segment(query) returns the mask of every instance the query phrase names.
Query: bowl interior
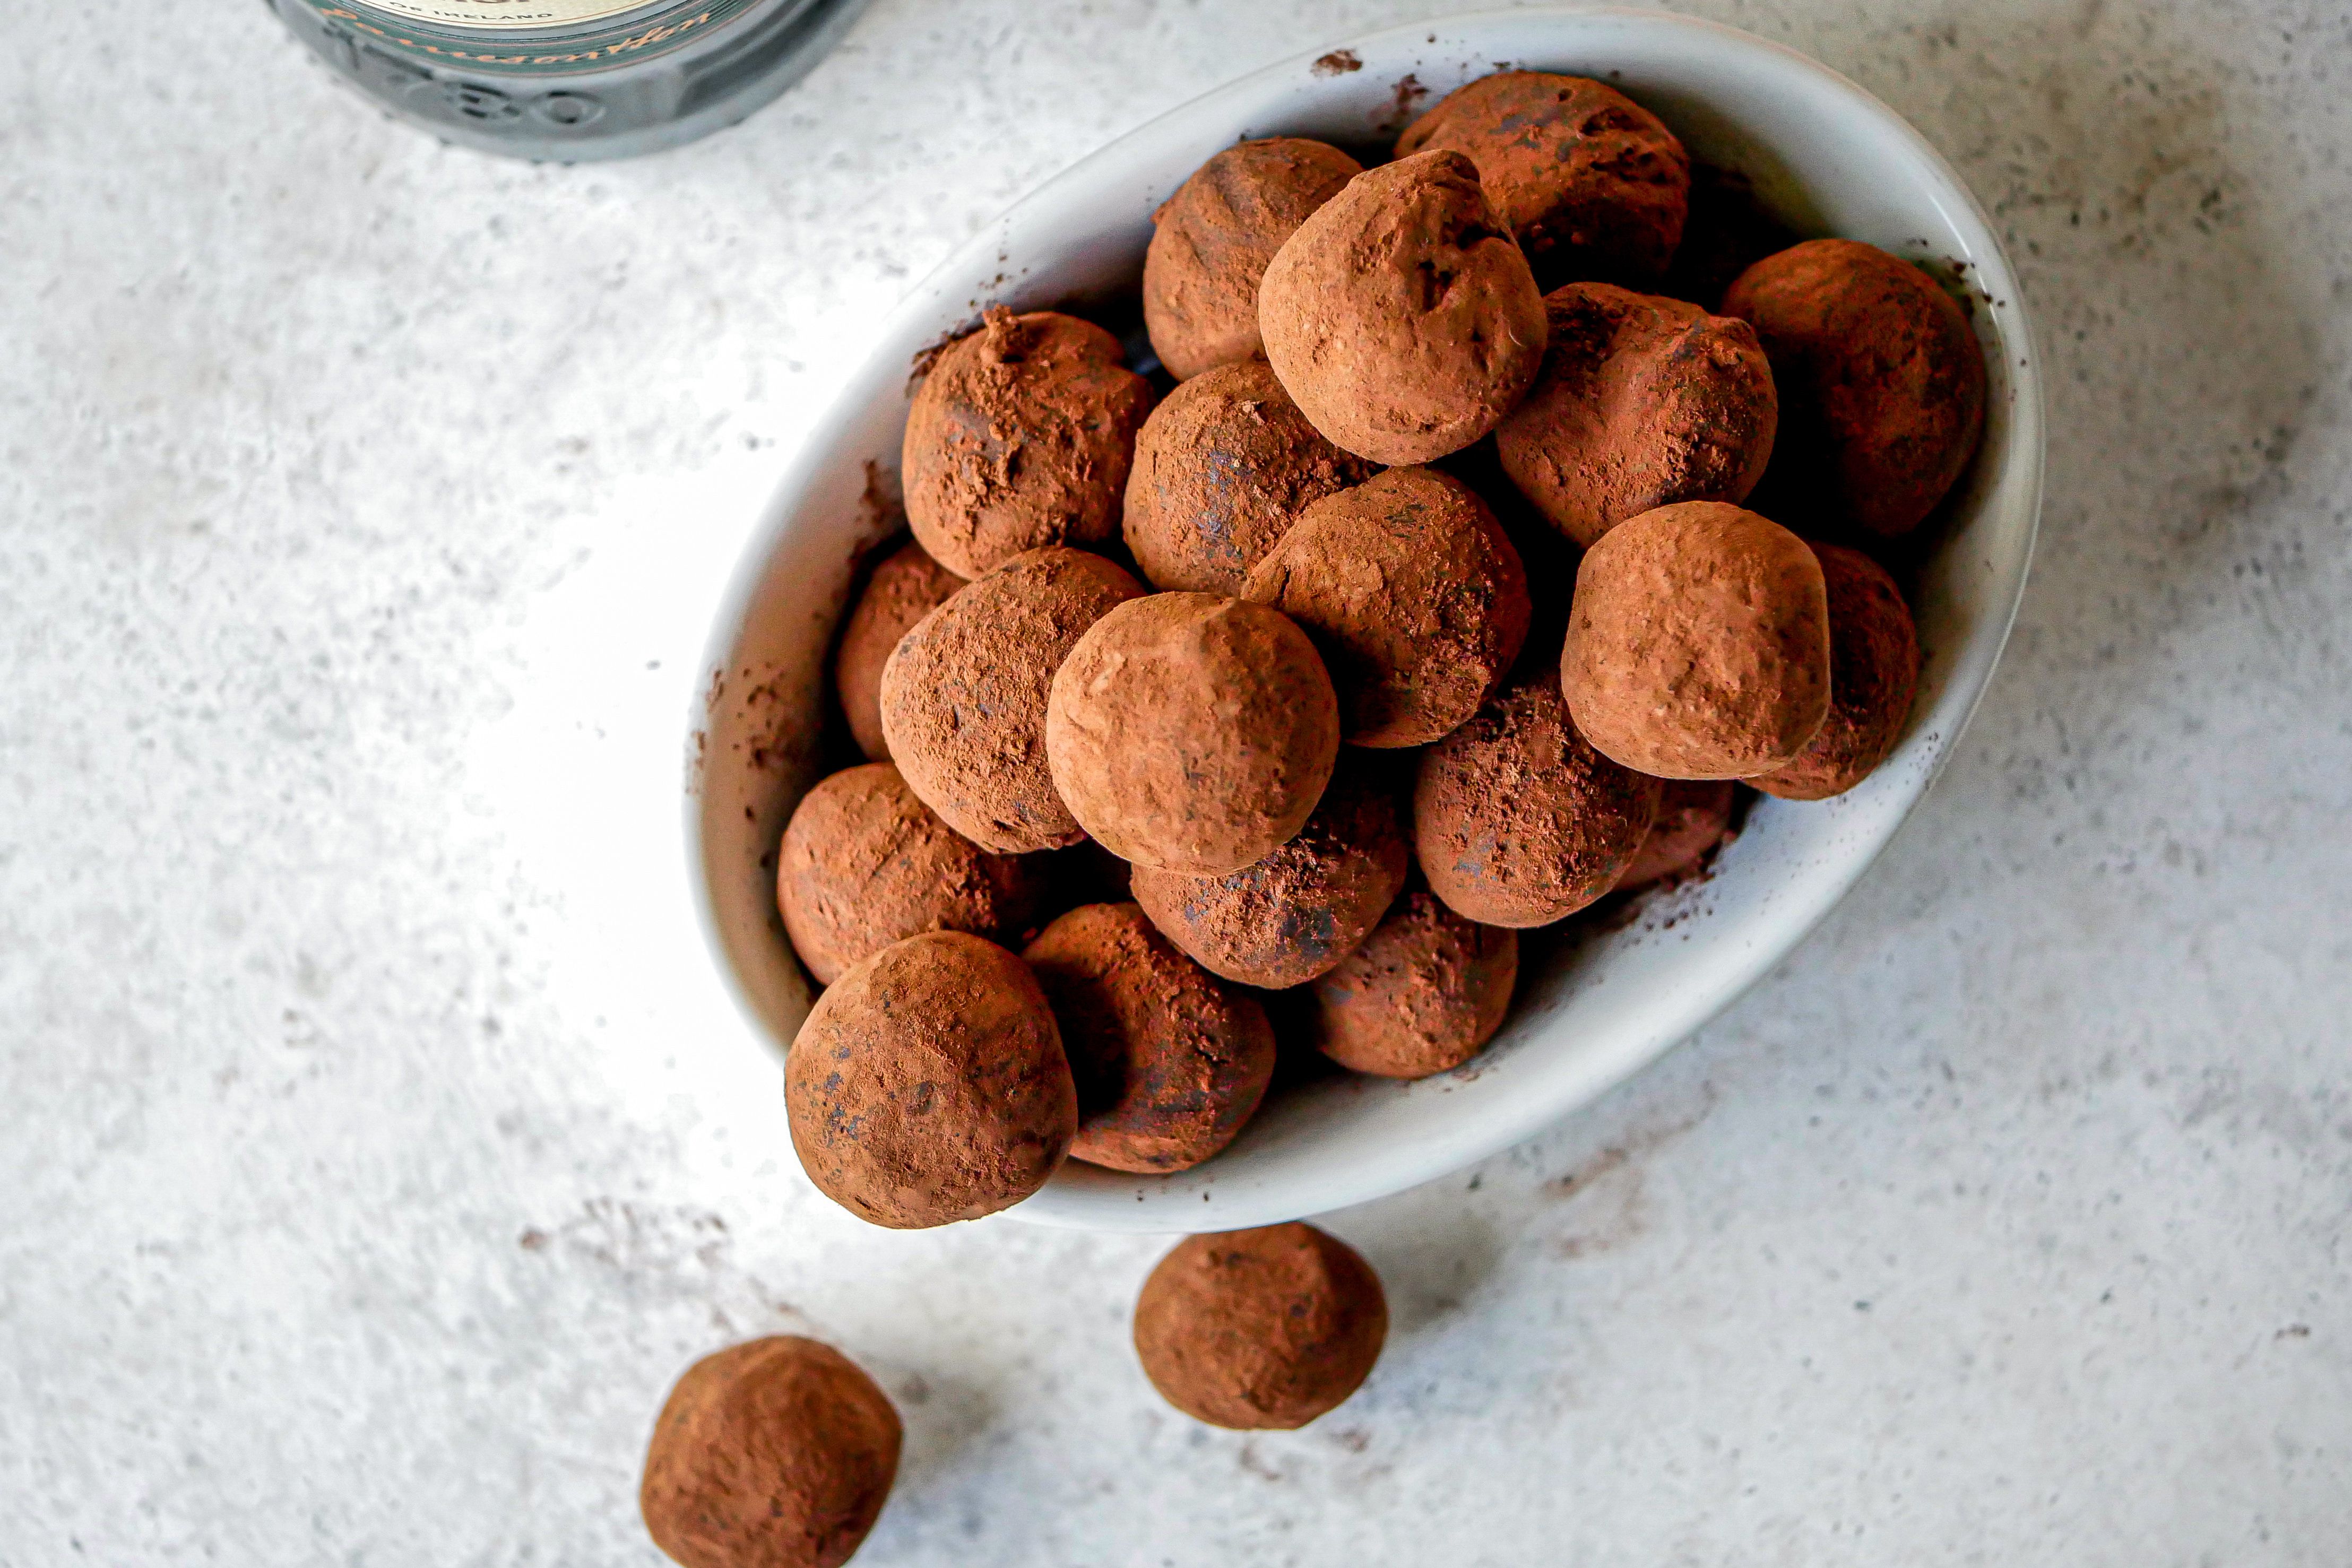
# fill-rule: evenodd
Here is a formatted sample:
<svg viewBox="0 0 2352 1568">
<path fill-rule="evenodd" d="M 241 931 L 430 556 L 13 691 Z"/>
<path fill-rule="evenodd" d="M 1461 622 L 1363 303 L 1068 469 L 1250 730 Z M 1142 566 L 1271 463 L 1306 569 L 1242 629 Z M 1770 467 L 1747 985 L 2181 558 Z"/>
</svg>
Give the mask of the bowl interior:
<svg viewBox="0 0 2352 1568">
<path fill-rule="evenodd" d="M 1156 1231 L 1227 1229 L 1321 1212 L 1429 1180 L 1520 1140 L 1638 1070 L 1709 1017 L 1786 954 L 1852 884 L 1927 788 L 1990 677 L 2023 585 L 2039 506 L 2042 440 L 2036 363 L 2014 278 L 1987 220 L 1948 166 L 1893 112 L 1818 63 L 1730 28 L 1654 13 L 1520 9 L 1391 29 L 1258 72 L 1137 130 L 1057 177 L 961 248 L 901 306 L 798 456 L 752 538 L 714 631 L 707 698 L 695 718 L 696 788 L 688 808 L 689 846 L 714 953 L 761 1036 L 782 1052 L 813 1000 L 772 905 L 772 854 L 786 818 L 816 775 L 829 645 L 860 555 L 887 531 L 912 361 L 922 350 L 971 325 L 983 303 L 1084 308 L 1135 288 L 1155 206 L 1213 152 L 1240 138 L 1294 133 L 1359 145 L 1386 140 L 1427 102 L 1503 63 L 1608 79 L 1659 114 L 1702 161 L 1748 175 L 1766 208 L 1802 235 L 1843 235 L 1955 269 L 1969 285 L 1992 378 L 1986 440 L 1917 583 L 1924 664 L 1918 701 L 1901 747 L 1863 787 L 1827 803 L 1760 802 L 1710 876 L 1538 946 L 1509 1023 L 1486 1053 L 1460 1071 L 1409 1085 L 1331 1077 L 1273 1100 L 1229 1150 L 1193 1173 L 1143 1178 L 1072 1164 L 1013 1214 L 1047 1224 Z"/>
</svg>

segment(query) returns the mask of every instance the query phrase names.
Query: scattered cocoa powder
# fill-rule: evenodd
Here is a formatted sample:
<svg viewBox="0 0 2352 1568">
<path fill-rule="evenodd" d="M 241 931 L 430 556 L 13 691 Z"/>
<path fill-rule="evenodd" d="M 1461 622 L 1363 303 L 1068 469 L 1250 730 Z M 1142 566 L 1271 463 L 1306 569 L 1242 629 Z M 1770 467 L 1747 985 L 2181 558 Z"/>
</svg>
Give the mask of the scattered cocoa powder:
<svg viewBox="0 0 2352 1568">
<path fill-rule="evenodd" d="M 1477 1054 L 1498 1030 L 1510 1004 L 1517 973 L 1518 939 L 1513 930 L 1473 922 L 1447 908 L 1433 893 L 1418 888 L 1402 897 L 1377 927 L 1342 963 L 1313 983 L 1313 1036 L 1318 1048 L 1338 1063 L 1359 1072 L 1394 1079 L 1417 1079 L 1456 1068 Z"/>
<path fill-rule="evenodd" d="M 1891 576 L 1871 558 L 1849 548 L 1813 544 L 1826 583 L 1831 646 L 1830 705 L 1826 720 L 1792 763 L 1750 781 L 1766 793 L 1790 800 L 1824 800 L 1855 787 L 1883 762 L 1899 738 L 1914 701 L 1921 654 L 1913 618 Z"/>
<path fill-rule="evenodd" d="M 835 687 L 851 732 L 862 752 L 871 762 L 891 760 L 880 717 L 880 687 L 883 668 L 900 637 L 961 587 L 965 580 L 939 565 L 918 543 L 910 541 L 880 561 L 847 617 L 835 658 Z"/>
</svg>

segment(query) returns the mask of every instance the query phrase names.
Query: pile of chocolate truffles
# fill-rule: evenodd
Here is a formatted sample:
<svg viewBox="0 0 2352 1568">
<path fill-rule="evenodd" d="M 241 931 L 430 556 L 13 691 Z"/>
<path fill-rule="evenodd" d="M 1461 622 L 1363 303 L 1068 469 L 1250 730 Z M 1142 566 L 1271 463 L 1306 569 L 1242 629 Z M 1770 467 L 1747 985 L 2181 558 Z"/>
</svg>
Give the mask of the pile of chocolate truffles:
<svg viewBox="0 0 2352 1568">
<path fill-rule="evenodd" d="M 1980 438 L 1987 375 L 1967 313 L 1923 270 L 1868 244 L 1782 234 L 1643 108 L 1598 80 L 1509 70 L 1461 88 L 1408 128 L 1385 162 L 1297 138 L 1246 141 L 1214 155 L 1158 210 L 1139 302 L 1155 363 L 1129 367 L 1114 333 L 1066 313 L 997 308 L 933 358 L 912 399 L 901 464 L 911 541 L 879 562 L 845 622 L 835 671 L 849 731 L 868 760 L 818 783 L 789 821 L 776 863 L 783 928 L 823 990 L 789 1054 L 790 1136 L 815 1186 L 871 1223 L 913 1228 L 980 1217 L 1023 1201 L 1069 1159 L 1140 1175 L 1183 1171 L 1218 1155 L 1302 1059 L 1394 1080 L 1461 1069 L 1506 1021 L 1518 970 L 1518 938 L 1626 891 L 1701 873 L 1749 790 L 1813 801 L 1857 786 L 1896 746 L 1911 706 L 1921 652 L 1897 578 Z M 1153 1384 L 1182 1410 L 1223 1426 L 1297 1426 L 1345 1397 L 1371 1367 L 1386 1319 L 1370 1270 L 1330 1237 L 1296 1226 L 1186 1241 L 1152 1275 L 1137 1312 L 1136 1344 Z M 796 1547 L 730 1561 L 835 1563 L 896 1455 L 896 1428 L 851 1383 L 806 1400 L 857 1452 L 834 1458 Z"/>
</svg>

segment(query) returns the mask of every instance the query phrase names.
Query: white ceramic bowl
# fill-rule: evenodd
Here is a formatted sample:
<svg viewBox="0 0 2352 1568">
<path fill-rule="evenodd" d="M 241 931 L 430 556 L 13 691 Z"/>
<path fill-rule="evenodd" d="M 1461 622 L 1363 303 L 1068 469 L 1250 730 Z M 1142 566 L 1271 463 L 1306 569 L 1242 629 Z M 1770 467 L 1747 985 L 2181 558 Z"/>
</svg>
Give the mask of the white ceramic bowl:
<svg viewBox="0 0 2352 1568">
<path fill-rule="evenodd" d="M 1815 61 L 1735 29 L 1654 12 L 1530 8 L 1454 17 L 1372 34 L 1252 74 L 1123 136 L 1050 182 L 961 247 L 903 302 L 795 458 L 750 545 L 715 625 L 706 709 L 694 715 L 699 787 L 687 811 L 689 850 L 716 958 L 759 1032 L 782 1052 L 812 1001 L 774 913 L 770 857 L 789 812 L 814 779 L 829 636 L 842 611 L 855 559 L 884 526 L 868 487 L 897 469 L 912 360 L 998 299 L 1023 309 L 1106 298 L 1136 286 L 1155 207 L 1210 154 L 1241 138 L 1296 134 L 1360 143 L 1395 131 L 1411 111 L 1502 63 L 1593 76 L 1615 84 L 1660 115 L 1701 160 L 1746 172 L 1767 205 L 1800 233 L 1864 239 L 1903 255 L 1964 265 L 1992 374 L 1987 438 L 1924 580 L 1917 609 L 1926 656 L 1918 700 L 1901 747 L 1864 786 L 1829 803 L 1761 802 L 1706 882 L 1650 899 L 1633 921 L 1565 943 L 1523 979 L 1512 1018 L 1490 1049 L 1462 1071 L 1412 1084 L 1328 1079 L 1270 1103 L 1231 1148 L 1195 1172 L 1146 1178 L 1072 1164 L 1013 1214 L 1045 1224 L 1120 1230 L 1198 1231 L 1276 1222 L 1367 1200 L 1436 1177 L 1528 1137 L 1651 1062 L 1781 959 L 1857 880 L 1928 787 L 1992 674 L 2026 577 L 2039 508 L 2044 442 L 2038 363 L 2015 279 L 1988 220 L 1950 167 L 1892 110 Z"/>
</svg>

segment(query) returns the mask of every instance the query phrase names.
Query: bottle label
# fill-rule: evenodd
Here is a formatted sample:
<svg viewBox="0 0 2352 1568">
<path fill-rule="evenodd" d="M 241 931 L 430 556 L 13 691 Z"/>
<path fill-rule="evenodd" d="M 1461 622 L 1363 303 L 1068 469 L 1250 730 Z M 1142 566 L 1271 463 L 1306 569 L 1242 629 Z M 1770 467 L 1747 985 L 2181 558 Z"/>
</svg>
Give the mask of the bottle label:
<svg viewBox="0 0 2352 1568">
<path fill-rule="evenodd" d="M 647 0 L 370 0 L 374 8 L 414 20 L 475 28 L 521 30 L 558 27 L 595 21 L 644 7 Z"/>
<path fill-rule="evenodd" d="M 364 45 L 415 62 L 482 74 L 523 77 L 570 76 L 631 64 L 695 43 L 751 6 L 757 0 L 682 0 L 650 5 L 645 0 L 304 0 L 321 19 Z"/>
</svg>

